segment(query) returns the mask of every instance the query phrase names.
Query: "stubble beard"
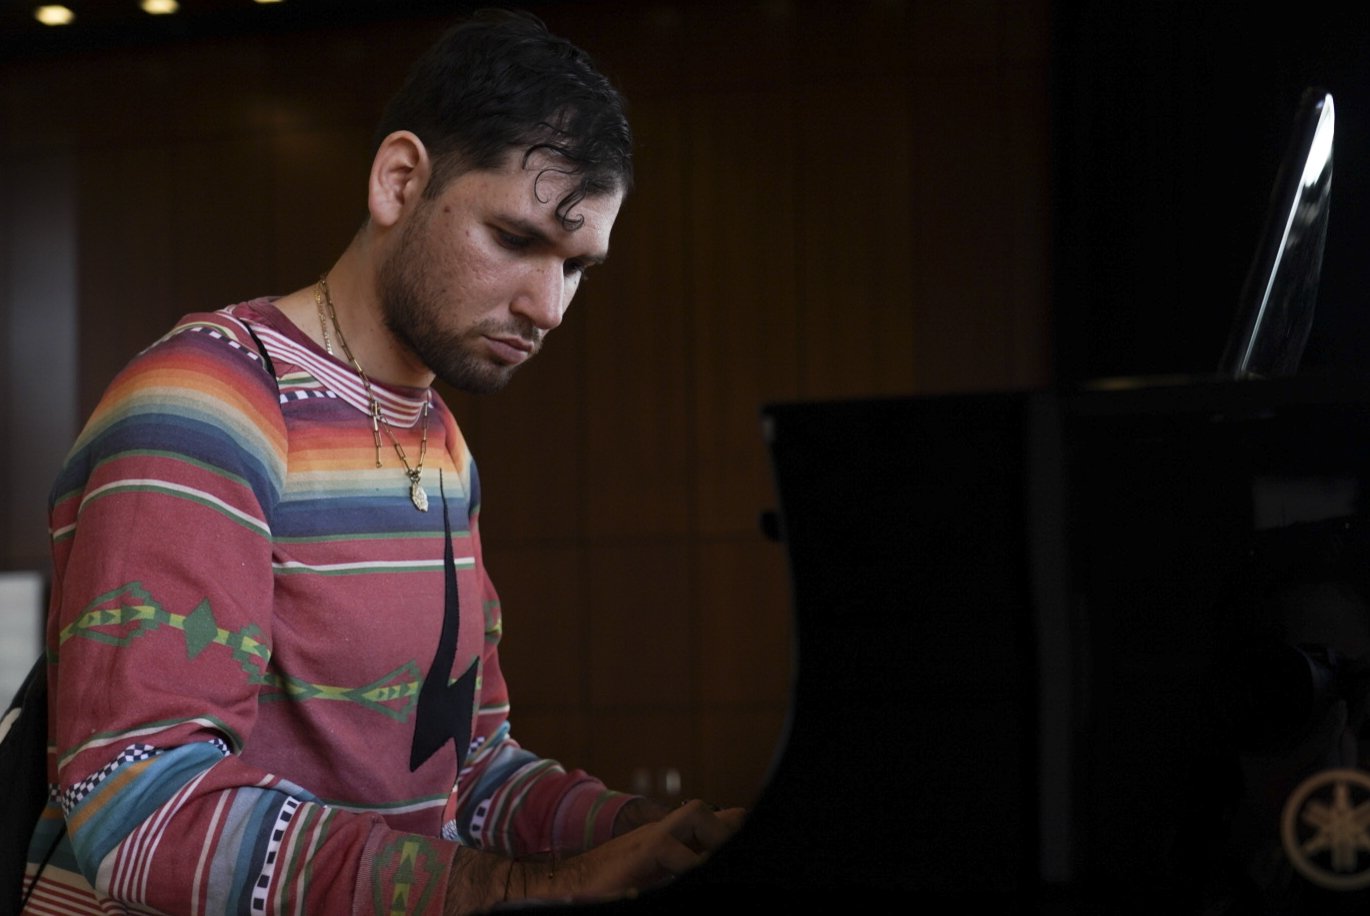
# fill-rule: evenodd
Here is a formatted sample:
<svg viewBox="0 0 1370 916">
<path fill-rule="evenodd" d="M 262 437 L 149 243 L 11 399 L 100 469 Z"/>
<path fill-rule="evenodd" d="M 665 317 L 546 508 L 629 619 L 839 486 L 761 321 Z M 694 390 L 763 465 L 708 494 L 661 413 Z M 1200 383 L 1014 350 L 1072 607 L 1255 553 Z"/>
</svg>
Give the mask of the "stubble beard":
<svg viewBox="0 0 1370 916">
<path fill-rule="evenodd" d="M 482 321 L 464 330 L 450 330 L 441 321 L 442 305 L 426 287 L 424 265 L 427 259 L 412 222 L 403 231 L 400 243 L 383 264 L 378 276 L 378 290 L 385 325 L 398 342 L 416 356 L 439 379 L 458 390 L 473 394 L 494 393 L 504 388 L 518 366 L 501 364 L 483 353 L 482 338 L 516 336 L 535 341 L 534 355 L 541 340 L 538 331 L 514 318 L 504 324 L 494 320 Z"/>
</svg>

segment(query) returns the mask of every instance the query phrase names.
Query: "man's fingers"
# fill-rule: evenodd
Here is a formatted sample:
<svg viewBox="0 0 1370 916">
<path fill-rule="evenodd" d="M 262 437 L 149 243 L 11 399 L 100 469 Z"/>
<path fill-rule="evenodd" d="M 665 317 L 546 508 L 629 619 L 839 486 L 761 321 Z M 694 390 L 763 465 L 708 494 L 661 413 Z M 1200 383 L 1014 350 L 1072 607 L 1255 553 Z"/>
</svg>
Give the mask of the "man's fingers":
<svg viewBox="0 0 1370 916">
<path fill-rule="evenodd" d="M 740 808 L 717 810 L 711 805 L 698 799 L 683 805 L 662 822 L 672 836 L 693 850 L 700 852 L 710 852 L 727 841 L 741 826 L 745 818 L 745 810 Z"/>
<path fill-rule="evenodd" d="M 747 813 L 746 809 L 738 807 L 718 810 L 715 816 L 729 826 L 733 832 L 739 829 L 745 821 Z"/>
<path fill-rule="evenodd" d="M 705 812 L 695 825 L 695 838 L 700 849 L 704 851 L 711 851 L 719 847 L 736 833 L 745 818 L 745 810 L 738 808 L 715 812 Z"/>
<path fill-rule="evenodd" d="M 704 856 L 681 842 L 672 840 L 664 843 L 662 848 L 658 851 L 657 862 L 659 868 L 673 876 L 678 876 L 696 867 L 704 860 Z"/>
</svg>

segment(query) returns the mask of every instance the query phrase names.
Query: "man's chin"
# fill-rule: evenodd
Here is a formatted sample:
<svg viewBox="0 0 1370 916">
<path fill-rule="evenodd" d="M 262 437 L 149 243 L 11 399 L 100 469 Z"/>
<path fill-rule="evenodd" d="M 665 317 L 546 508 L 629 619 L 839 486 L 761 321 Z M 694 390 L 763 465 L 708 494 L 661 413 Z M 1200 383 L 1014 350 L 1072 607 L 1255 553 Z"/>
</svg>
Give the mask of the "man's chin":
<svg viewBox="0 0 1370 916">
<path fill-rule="evenodd" d="M 490 364 L 478 367 L 466 365 L 451 371 L 435 371 L 435 375 L 450 387 L 468 394 L 476 395 L 493 394 L 502 390 L 512 378 L 517 368 L 516 366 L 498 366 Z"/>
</svg>

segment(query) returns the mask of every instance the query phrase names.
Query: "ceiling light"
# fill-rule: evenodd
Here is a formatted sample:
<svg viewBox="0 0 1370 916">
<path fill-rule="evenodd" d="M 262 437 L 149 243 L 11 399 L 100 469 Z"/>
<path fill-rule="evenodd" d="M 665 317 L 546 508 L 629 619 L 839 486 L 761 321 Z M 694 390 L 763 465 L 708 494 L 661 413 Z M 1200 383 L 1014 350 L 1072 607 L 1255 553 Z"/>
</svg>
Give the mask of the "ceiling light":
<svg viewBox="0 0 1370 916">
<path fill-rule="evenodd" d="M 42 24 L 53 26 L 69 24 L 74 18 L 74 14 L 69 8 L 59 5 L 46 5 L 35 8 L 34 17 Z"/>
<path fill-rule="evenodd" d="M 178 0 L 142 0 L 141 5 L 142 10 L 151 15 L 162 15 L 173 14 L 177 12 L 179 8 Z"/>
<path fill-rule="evenodd" d="M 267 4 L 283 2 L 283 0 L 254 0 L 259 4 Z"/>
</svg>

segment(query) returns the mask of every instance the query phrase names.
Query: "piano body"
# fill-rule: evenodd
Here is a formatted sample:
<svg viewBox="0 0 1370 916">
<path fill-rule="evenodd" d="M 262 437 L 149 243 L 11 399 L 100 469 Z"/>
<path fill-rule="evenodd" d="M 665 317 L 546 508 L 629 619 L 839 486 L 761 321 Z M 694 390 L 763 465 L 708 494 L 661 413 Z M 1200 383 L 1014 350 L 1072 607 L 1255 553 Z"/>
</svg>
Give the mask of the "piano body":
<svg viewBox="0 0 1370 916">
<path fill-rule="evenodd" d="M 1361 827 L 1348 861 L 1335 866 L 1286 803 L 1308 776 L 1355 762 L 1345 743 L 1359 722 L 1327 735 L 1326 719 L 1337 702 L 1360 716 L 1368 689 L 1352 668 L 1370 630 L 1370 594 L 1356 574 L 1370 571 L 1360 518 L 1370 478 L 1370 385 L 1323 379 L 1236 382 L 1205 379 L 1070 393 L 1028 393 L 771 407 L 766 414 L 795 599 L 798 667 L 789 740 L 748 828 L 717 862 L 737 884 L 763 883 L 802 899 L 811 891 L 870 900 L 878 887 L 920 899 L 991 903 L 1000 911 L 1068 913 L 1347 912 L 1370 905 L 1370 836 Z M 1358 600 L 1290 618 L 1264 601 L 1287 581 L 1320 577 L 1348 586 Z M 1294 817 L 1292 847 L 1281 835 Z M 1340 664 L 1341 683 L 1324 675 Z"/>
<path fill-rule="evenodd" d="M 853 912 L 881 911 L 894 899 L 1047 914 L 1364 912 L 1370 892 L 1317 878 L 1370 882 L 1370 846 L 1365 826 L 1344 848 L 1315 850 L 1309 811 L 1294 812 L 1293 847 L 1282 840 L 1286 804 L 1297 792 L 1333 811 L 1336 788 L 1303 785 L 1315 773 L 1345 771 L 1369 690 L 1355 677 L 1322 678 L 1334 667 L 1351 672 L 1360 631 L 1370 632 L 1370 603 L 1333 608 L 1320 623 L 1273 627 L 1258 595 L 1311 555 L 1368 568 L 1357 517 L 1370 490 L 1370 383 L 1311 379 L 1239 382 L 1206 379 L 1105 390 L 1015 393 L 769 406 L 763 419 L 774 465 L 781 535 L 792 571 L 796 658 L 791 719 L 767 784 L 741 832 L 705 865 L 665 888 L 591 911 L 705 912 L 729 899 Z M 1353 808 L 1370 793 L 1352 784 Z"/>
</svg>

